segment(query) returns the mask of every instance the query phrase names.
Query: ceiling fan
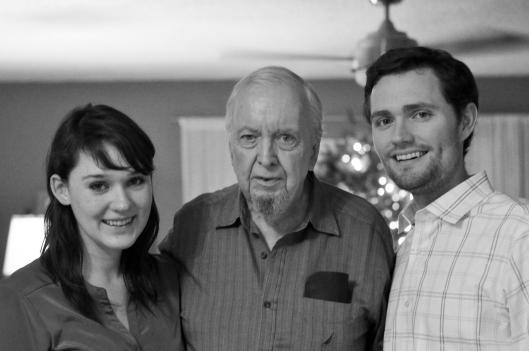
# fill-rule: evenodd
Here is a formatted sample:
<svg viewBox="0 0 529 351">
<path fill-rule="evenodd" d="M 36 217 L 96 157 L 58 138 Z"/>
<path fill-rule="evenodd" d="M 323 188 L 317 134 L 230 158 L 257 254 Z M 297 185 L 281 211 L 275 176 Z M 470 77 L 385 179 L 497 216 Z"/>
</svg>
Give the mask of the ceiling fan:
<svg viewBox="0 0 529 351">
<path fill-rule="evenodd" d="M 420 44 L 405 33 L 397 30 L 390 18 L 390 6 L 403 0 L 368 0 L 372 5 L 383 5 L 385 14 L 382 22 L 377 30 L 368 34 L 356 44 L 353 56 L 342 56 L 319 54 L 308 54 L 261 52 L 249 52 L 245 51 L 231 52 L 230 56 L 261 59 L 327 60 L 332 61 L 351 61 L 351 69 L 357 82 L 361 85 L 365 85 L 365 71 L 370 64 L 386 51 L 395 48 L 416 46 Z M 521 34 L 497 30 L 492 31 L 484 31 L 480 36 L 455 40 L 449 42 L 429 43 L 425 45 L 446 50 L 455 55 L 484 52 L 503 49 L 529 45 L 529 39 Z"/>
</svg>

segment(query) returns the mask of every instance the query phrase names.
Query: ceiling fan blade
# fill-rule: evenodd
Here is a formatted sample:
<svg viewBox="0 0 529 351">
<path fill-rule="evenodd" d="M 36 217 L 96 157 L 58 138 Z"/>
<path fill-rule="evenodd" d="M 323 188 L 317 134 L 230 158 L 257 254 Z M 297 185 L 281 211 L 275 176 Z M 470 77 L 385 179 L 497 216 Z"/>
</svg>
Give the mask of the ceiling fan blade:
<svg viewBox="0 0 529 351">
<path fill-rule="evenodd" d="M 452 41 L 434 43 L 428 44 L 430 46 L 443 49 L 453 54 L 460 55 L 504 51 L 506 50 L 529 49 L 529 35 L 504 31 L 495 30 L 486 32 L 477 36 L 464 38 L 458 40 Z"/>
<path fill-rule="evenodd" d="M 331 61 L 351 61 L 355 58 L 352 56 L 331 55 L 323 54 L 305 53 L 281 52 L 257 51 L 235 50 L 224 53 L 223 57 L 230 58 L 242 59 L 263 60 L 305 60 L 324 61 L 322 60 Z"/>
</svg>

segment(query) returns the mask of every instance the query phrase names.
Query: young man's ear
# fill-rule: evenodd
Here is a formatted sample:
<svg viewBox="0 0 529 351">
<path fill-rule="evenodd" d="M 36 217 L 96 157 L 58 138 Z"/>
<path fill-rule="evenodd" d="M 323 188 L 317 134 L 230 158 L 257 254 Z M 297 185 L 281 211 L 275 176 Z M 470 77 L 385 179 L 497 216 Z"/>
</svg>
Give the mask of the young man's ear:
<svg viewBox="0 0 529 351">
<path fill-rule="evenodd" d="M 53 174 L 50 178 L 50 187 L 53 194 L 56 199 L 63 205 L 70 205 L 71 203 L 69 191 L 68 187 L 65 181 L 57 174 Z"/>
<path fill-rule="evenodd" d="M 473 103 L 468 103 L 464 110 L 462 112 L 461 120 L 459 124 L 460 126 L 460 137 L 463 142 L 469 135 L 473 132 L 477 122 L 478 111 L 476 105 Z"/>
</svg>

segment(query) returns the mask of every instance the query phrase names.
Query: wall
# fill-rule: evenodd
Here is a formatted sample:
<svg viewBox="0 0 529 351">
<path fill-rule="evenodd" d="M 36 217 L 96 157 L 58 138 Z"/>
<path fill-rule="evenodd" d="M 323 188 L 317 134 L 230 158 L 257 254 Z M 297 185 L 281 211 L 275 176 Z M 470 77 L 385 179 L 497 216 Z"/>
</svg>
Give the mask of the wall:
<svg viewBox="0 0 529 351">
<path fill-rule="evenodd" d="M 126 83 L 22 83 L 0 84 L 0 266 L 3 261 L 9 219 L 12 214 L 30 211 L 34 206 L 37 192 L 45 189 L 44 170 L 44 159 L 52 136 L 60 120 L 72 107 L 90 102 L 110 104 L 128 114 L 138 122 L 152 138 L 157 150 L 156 163 L 157 168 L 154 179 L 156 196 L 161 218 L 161 234 L 165 234 L 170 227 L 172 214 L 181 206 L 181 200 L 177 131 L 174 119 L 178 116 L 204 116 L 223 115 L 225 103 L 234 81 L 214 81 L 210 82 L 148 82 Z M 529 90 L 529 77 L 516 78 L 485 78 L 477 80 L 481 91 L 481 112 L 529 112 L 529 100 L 526 95 Z M 313 83 L 322 100 L 326 114 L 342 114 L 351 107 L 354 113 L 361 113 L 362 90 L 351 80 L 329 81 L 314 81 Z"/>
</svg>

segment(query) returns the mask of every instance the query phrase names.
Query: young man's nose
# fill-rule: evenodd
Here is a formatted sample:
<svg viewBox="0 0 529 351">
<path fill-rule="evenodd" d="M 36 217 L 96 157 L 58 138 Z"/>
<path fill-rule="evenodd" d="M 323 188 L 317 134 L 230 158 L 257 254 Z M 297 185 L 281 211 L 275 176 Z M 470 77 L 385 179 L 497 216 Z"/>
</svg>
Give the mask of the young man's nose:
<svg viewBox="0 0 529 351">
<path fill-rule="evenodd" d="M 411 142 L 413 140 L 413 136 L 409 129 L 409 127 L 406 119 L 397 119 L 394 124 L 392 130 L 391 139 L 394 144 L 398 144 Z"/>
</svg>

